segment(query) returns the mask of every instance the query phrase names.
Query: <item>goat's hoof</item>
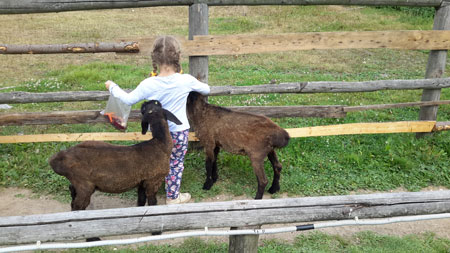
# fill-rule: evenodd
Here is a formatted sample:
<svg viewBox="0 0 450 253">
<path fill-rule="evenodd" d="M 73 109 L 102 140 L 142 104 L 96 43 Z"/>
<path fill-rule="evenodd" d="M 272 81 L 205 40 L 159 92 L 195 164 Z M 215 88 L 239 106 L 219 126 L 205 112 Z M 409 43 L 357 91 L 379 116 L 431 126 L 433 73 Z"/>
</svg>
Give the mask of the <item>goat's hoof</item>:
<svg viewBox="0 0 450 253">
<path fill-rule="evenodd" d="M 87 237 L 86 242 L 101 241 L 102 240 L 98 237 L 91 237 L 93 238 L 88 238 Z"/>
<path fill-rule="evenodd" d="M 273 187 L 273 186 L 269 188 L 268 192 L 271 194 L 273 194 L 279 191 L 280 189 L 279 185 L 278 187 Z"/>
<path fill-rule="evenodd" d="M 203 188 L 205 190 L 210 190 L 213 185 L 213 183 L 205 182 Z"/>
</svg>

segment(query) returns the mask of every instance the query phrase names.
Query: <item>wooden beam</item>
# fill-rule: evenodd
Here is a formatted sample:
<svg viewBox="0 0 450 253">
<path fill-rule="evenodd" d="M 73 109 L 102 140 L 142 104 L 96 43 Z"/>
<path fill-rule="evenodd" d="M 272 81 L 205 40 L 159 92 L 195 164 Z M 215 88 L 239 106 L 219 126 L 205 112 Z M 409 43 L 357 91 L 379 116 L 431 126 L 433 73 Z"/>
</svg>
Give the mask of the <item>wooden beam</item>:
<svg viewBox="0 0 450 253">
<path fill-rule="evenodd" d="M 256 53 L 263 53 L 302 50 L 337 49 L 361 49 L 384 48 L 396 49 L 423 50 L 441 50 L 450 48 L 450 31 L 438 31 L 369 31 L 347 32 L 332 32 L 287 34 L 265 35 L 246 35 L 202 36 L 195 36 L 193 42 L 186 42 L 185 46 L 188 55 L 232 55 Z"/>
<path fill-rule="evenodd" d="M 246 5 L 357 5 L 380 6 L 408 6 L 437 7 L 441 5 L 442 0 L 350 0 L 289 0 L 285 1 L 273 0 L 157 0 L 135 0 L 131 1 L 103 0 L 86 0 L 82 1 L 66 0 L 53 1 L 43 0 L 4 0 L 0 2 L 0 14 L 14 14 L 37 13 L 57 12 L 102 9 L 131 8 L 147 7 L 170 6 L 184 6 L 201 3 L 211 6 Z"/>
<path fill-rule="evenodd" d="M 163 205 L 69 212 L 23 216 L 0 217 L 0 245 L 32 243 L 40 242 L 78 240 L 93 237 L 98 237 L 168 231 L 231 227 L 253 226 L 269 224 L 279 224 L 336 220 L 364 219 L 416 215 L 446 213 L 450 212 L 450 190 L 442 191 L 385 193 L 358 195 L 271 199 L 255 200 L 245 200 L 222 202 L 189 203 L 181 205 Z"/>
<path fill-rule="evenodd" d="M 73 124 L 96 123 L 108 123 L 105 117 L 97 110 L 88 110 L 86 111 L 68 111 L 46 112 L 18 113 L 0 113 L 0 125 L 37 125 L 60 124 Z M 225 107 L 235 111 L 258 114 L 273 118 L 292 117 L 315 117 L 338 118 L 342 118 L 346 116 L 343 106 L 234 106 L 232 107 Z M 141 121 L 141 114 L 139 110 L 132 110 L 128 119 L 129 122 Z"/>
<path fill-rule="evenodd" d="M 16 45 L 0 44 L 0 54 L 46 54 L 69 53 L 95 53 L 110 52 L 131 53 L 135 53 L 139 52 L 139 46 L 137 42 L 129 42 L 107 43 L 100 43 L 86 43 L 66 44 L 32 45 Z"/>
<path fill-rule="evenodd" d="M 246 34 L 236 35 L 198 35 L 193 37 L 193 40 L 188 40 L 182 36 L 176 37 L 182 45 L 182 54 L 188 56 L 229 55 L 233 55 L 257 53 L 265 53 L 306 50 L 351 49 L 364 49 L 383 48 L 413 50 L 441 50 L 450 48 L 450 31 L 430 30 L 426 31 L 416 30 L 395 30 L 393 31 L 368 31 L 346 32 L 321 32 L 263 35 Z M 130 40 L 139 42 L 140 52 L 138 53 L 147 55 L 151 52 L 153 43 L 156 37 L 133 38 L 125 38 L 121 40 Z"/>
<path fill-rule="evenodd" d="M 279 93 L 334 93 L 357 92 L 371 92 L 383 90 L 401 90 L 446 88 L 450 87 L 450 78 L 438 78 L 434 79 L 398 80 L 383 80 L 355 82 L 335 82 L 331 81 L 311 82 L 301 82 L 244 86 L 211 86 L 210 96 L 237 95 L 256 94 Z M 65 92 L 49 92 L 41 93 L 19 92 L 10 92 L 0 93 L 0 104 L 27 103 L 54 102 L 92 101 L 104 101 L 108 99 L 110 95 L 108 91 L 69 91 Z"/>
<path fill-rule="evenodd" d="M 336 125 L 321 126 L 298 128 L 286 129 L 292 138 L 337 135 L 364 134 L 399 133 L 424 132 L 430 132 L 435 130 L 436 121 L 402 121 L 400 122 L 368 123 L 355 123 Z M 92 140 L 103 141 L 143 141 L 152 138 L 148 135 L 143 135 L 137 132 L 129 132 L 125 133 L 117 132 L 102 132 L 98 133 L 81 133 L 59 134 L 18 135 L 6 136 L 0 136 L 0 143 L 24 143 L 47 142 L 75 142 Z M 189 139 L 191 141 L 197 141 L 195 133 L 191 132 Z"/>
<path fill-rule="evenodd" d="M 394 133 L 429 132 L 433 131 L 434 126 L 436 125 L 436 121 L 406 121 L 402 122 L 395 122 L 373 123 L 355 123 L 336 125 L 322 126 L 298 128 L 290 129 L 286 129 L 289 133 L 292 138 L 304 137 L 323 136 L 343 135 L 358 134 L 371 134 Z"/>
</svg>

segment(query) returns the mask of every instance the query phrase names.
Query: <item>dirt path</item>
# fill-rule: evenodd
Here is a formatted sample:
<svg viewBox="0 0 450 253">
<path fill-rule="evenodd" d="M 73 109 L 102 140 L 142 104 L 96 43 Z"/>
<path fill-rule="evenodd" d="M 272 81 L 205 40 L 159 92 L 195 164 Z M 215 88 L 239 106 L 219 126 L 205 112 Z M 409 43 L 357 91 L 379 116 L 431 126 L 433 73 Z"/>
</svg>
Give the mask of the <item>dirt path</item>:
<svg viewBox="0 0 450 253">
<path fill-rule="evenodd" d="M 52 199 L 50 196 L 38 196 L 25 189 L 11 188 L 0 188 L 0 216 L 15 216 L 61 212 L 65 212 L 70 211 L 70 204 L 66 203 L 62 203 Z M 404 236 L 410 234 L 417 234 L 429 231 L 433 232 L 439 237 L 450 239 L 450 219 L 442 219 L 438 220 L 401 223 L 385 225 L 369 226 L 351 226 L 321 229 L 320 231 L 334 235 L 349 236 L 357 232 L 370 230 L 380 234 Z M 100 193 L 95 193 L 92 198 L 91 204 L 87 209 L 99 209 L 128 207 L 135 206 L 135 201 L 121 199 L 117 197 L 106 196 Z M 259 237 L 262 239 L 277 239 L 292 243 L 294 239 L 300 232 L 265 235 Z M 230 196 L 220 196 L 213 199 L 209 199 L 204 201 L 224 201 L 231 200 Z M 227 242 L 229 238 L 221 237 L 209 237 L 204 239 Z M 171 243 L 180 243 L 182 239 L 167 241 L 161 241 L 154 244 Z M 291 226 L 284 224 L 282 225 L 273 225 L 263 226 L 263 228 L 267 228 Z M 164 203 L 163 199 L 159 196 L 158 203 Z M 294 226 L 300 224 L 290 224 Z"/>
</svg>

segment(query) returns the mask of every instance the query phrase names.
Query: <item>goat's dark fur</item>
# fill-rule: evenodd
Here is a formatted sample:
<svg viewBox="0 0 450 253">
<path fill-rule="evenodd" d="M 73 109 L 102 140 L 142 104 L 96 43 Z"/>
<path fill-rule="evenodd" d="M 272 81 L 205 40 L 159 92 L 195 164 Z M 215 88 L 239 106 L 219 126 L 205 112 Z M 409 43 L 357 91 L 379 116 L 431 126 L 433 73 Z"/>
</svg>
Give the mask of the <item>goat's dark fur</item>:
<svg viewBox="0 0 450 253">
<path fill-rule="evenodd" d="M 56 173 L 65 177 L 70 181 L 70 190 L 72 198 L 71 210 L 83 210 L 89 205 L 91 196 L 95 190 L 110 193 L 122 193 L 138 186 L 138 205 L 143 206 L 148 198 L 148 205 L 156 205 L 156 194 L 169 170 L 169 161 L 173 145 L 171 137 L 166 120 L 170 120 L 178 124 L 182 124 L 173 114 L 162 108 L 159 101 L 152 100 L 142 104 L 141 108 L 142 116 L 142 134 L 146 134 L 149 124 L 153 135 L 153 139 L 130 146 L 115 145 L 97 141 L 87 141 L 55 154 L 49 161 L 50 165 Z"/>
<path fill-rule="evenodd" d="M 246 155 L 250 158 L 254 172 L 256 175 L 258 183 L 258 188 L 255 199 L 261 199 L 268 181 L 264 171 L 264 160 L 267 156 L 273 166 L 274 174 L 272 185 L 268 191 L 273 194 L 280 189 L 279 182 L 282 166 L 277 157 L 275 149 L 285 147 L 288 143 L 290 138 L 288 133 L 268 118 L 264 116 L 232 111 L 225 108 L 213 105 L 207 103 L 204 96 L 196 92 L 191 92 L 188 98 L 187 107 L 188 117 L 192 125 L 197 136 L 204 148 L 206 153 L 206 172 L 207 176 L 204 184 L 203 189 L 209 190 L 218 178 L 217 165 L 217 156 L 221 148 L 229 152 L 236 154 Z"/>
</svg>

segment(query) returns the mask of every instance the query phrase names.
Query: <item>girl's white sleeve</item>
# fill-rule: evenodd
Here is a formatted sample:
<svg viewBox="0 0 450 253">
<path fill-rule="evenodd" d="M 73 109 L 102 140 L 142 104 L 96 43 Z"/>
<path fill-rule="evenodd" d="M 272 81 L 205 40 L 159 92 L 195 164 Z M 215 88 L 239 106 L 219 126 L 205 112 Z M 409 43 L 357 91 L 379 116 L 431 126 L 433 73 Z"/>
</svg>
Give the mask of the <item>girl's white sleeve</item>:
<svg viewBox="0 0 450 253">
<path fill-rule="evenodd" d="M 208 95 L 210 92 L 210 88 L 208 84 L 199 81 L 194 77 L 192 77 L 192 91 L 195 91 L 201 93 L 203 95 Z"/>
<path fill-rule="evenodd" d="M 141 83 L 132 92 L 128 93 L 121 89 L 117 84 L 113 83 L 110 85 L 109 90 L 111 94 L 115 97 L 119 98 L 122 102 L 128 105 L 133 105 L 142 100 L 145 99 L 145 95 L 144 88 L 141 81 Z"/>
</svg>

